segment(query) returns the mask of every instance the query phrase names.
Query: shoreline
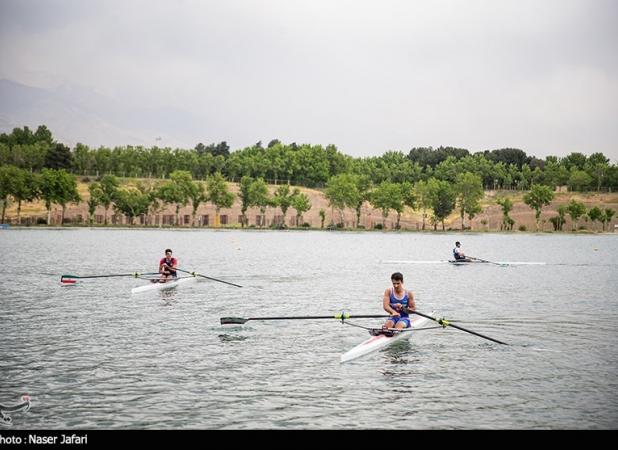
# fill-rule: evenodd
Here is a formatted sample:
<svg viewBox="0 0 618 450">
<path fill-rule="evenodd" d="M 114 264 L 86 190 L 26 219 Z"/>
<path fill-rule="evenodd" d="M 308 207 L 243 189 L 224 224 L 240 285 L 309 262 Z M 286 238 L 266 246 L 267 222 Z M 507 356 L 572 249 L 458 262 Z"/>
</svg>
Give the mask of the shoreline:
<svg viewBox="0 0 618 450">
<path fill-rule="evenodd" d="M 588 230 L 562 231 L 544 230 L 534 231 L 504 230 L 465 230 L 449 229 L 445 230 L 385 229 L 341 228 L 333 229 L 309 227 L 275 228 L 239 227 L 235 226 L 205 227 L 162 226 L 134 225 L 91 225 L 69 224 L 62 226 L 56 225 L 34 224 L 29 225 L 19 224 L 5 224 L 9 227 L 0 227 L 0 232 L 10 230 L 70 230 L 77 229 L 100 230 L 149 230 L 172 231 L 188 231 L 192 232 L 207 231 L 232 231 L 255 232 L 325 232 L 348 233 L 364 233 L 405 234 L 409 233 L 430 234 L 469 234 L 473 235 L 484 234 L 527 235 L 541 234 L 546 235 L 581 235 L 585 236 L 612 235 L 618 236 L 617 231 L 598 231 Z"/>
</svg>

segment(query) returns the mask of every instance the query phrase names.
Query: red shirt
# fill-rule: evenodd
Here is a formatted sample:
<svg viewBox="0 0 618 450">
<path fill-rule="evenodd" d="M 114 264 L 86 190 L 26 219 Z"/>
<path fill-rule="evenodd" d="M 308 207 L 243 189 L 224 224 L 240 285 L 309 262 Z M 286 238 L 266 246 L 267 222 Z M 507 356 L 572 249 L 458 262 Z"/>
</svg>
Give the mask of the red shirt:
<svg viewBox="0 0 618 450">
<path fill-rule="evenodd" d="M 170 267 L 172 267 L 177 264 L 177 259 L 172 257 L 171 260 L 168 261 L 165 257 L 160 260 L 159 267 L 161 270 L 161 266 L 164 264 L 165 264 Z"/>
</svg>

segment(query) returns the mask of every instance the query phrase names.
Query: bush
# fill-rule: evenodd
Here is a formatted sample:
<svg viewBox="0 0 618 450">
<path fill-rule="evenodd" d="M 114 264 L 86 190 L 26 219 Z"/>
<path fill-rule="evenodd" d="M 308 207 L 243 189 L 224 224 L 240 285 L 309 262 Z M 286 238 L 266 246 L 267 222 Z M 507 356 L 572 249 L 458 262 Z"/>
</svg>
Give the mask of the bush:
<svg viewBox="0 0 618 450">
<path fill-rule="evenodd" d="M 309 228 L 312 226 L 307 222 L 306 222 L 301 225 L 301 226 L 305 228 Z"/>
<path fill-rule="evenodd" d="M 379 223 L 375 225 L 374 228 L 374 229 L 378 230 L 382 230 L 383 228 L 383 224 Z"/>
<path fill-rule="evenodd" d="M 527 229 L 525 225 L 522 225 L 518 227 L 519 231 L 523 231 L 523 232 L 527 231 Z"/>
<path fill-rule="evenodd" d="M 45 218 L 39 217 L 36 220 L 36 224 L 39 225 L 43 225 L 47 224 L 47 220 Z"/>
<path fill-rule="evenodd" d="M 281 223 L 282 224 L 273 224 L 269 227 L 272 229 L 279 230 L 286 229 L 288 228 L 285 224 Z"/>
</svg>

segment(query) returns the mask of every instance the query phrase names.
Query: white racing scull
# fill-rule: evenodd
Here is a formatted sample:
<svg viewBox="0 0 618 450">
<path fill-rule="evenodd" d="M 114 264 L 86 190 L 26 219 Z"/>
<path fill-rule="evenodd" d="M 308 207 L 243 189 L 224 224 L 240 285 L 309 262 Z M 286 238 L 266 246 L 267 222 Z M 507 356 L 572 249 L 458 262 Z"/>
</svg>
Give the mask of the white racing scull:
<svg viewBox="0 0 618 450">
<path fill-rule="evenodd" d="M 179 285 L 198 280 L 195 276 L 190 276 L 188 277 L 183 277 L 163 282 L 156 281 L 139 287 L 134 288 L 131 290 L 132 294 L 141 293 L 151 291 L 161 290 L 165 290 L 173 288 Z"/>
<path fill-rule="evenodd" d="M 384 334 L 380 334 L 369 338 L 348 351 L 342 355 L 341 354 L 340 362 L 346 362 L 360 357 L 384 348 L 399 340 L 408 339 L 412 334 L 412 330 L 420 328 L 430 322 L 429 318 L 424 317 L 417 315 L 411 315 L 410 318 L 411 326 L 403 331 L 394 331 L 392 336 L 388 336 Z"/>
</svg>

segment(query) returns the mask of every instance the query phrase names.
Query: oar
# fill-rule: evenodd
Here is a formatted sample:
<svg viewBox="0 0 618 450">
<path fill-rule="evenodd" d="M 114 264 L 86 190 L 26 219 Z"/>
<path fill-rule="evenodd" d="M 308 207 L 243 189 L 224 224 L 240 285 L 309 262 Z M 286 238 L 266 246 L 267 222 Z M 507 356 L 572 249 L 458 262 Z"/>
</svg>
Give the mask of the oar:
<svg viewBox="0 0 618 450">
<path fill-rule="evenodd" d="M 243 286 L 229 282 L 214 278 L 199 274 L 193 271 L 188 271 L 181 269 L 177 268 L 173 268 L 171 269 L 186 273 L 191 274 L 191 275 L 200 277 L 219 282 L 241 288 Z"/>
<path fill-rule="evenodd" d="M 97 275 L 80 276 L 76 275 L 68 274 L 61 275 L 61 283 L 72 283 L 74 279 L 82 279 L 99 278 L 122 277 L 132 277 L 137 278 L 143 275 L 154 275 L 158 274 L 154 272 L 148 273 L 141 273 L 133 272 L 135 273 L 119 274 Z"/>
<path fill-rule="evenodd" d="M 482 259 L 474 257 L 469 256 L 467 257 L 471 259 L 483 262 L 497 265 L 502 266 L 506 265 L 504 264 L 495 262 Z"/>
<path fill-rule="evenodd" d="M 417 311 L 406 311 L 410 314 L 416 314 L 423 317 L 430 319 L 438 323 L 444 327 L 450 326 L 463 331 L 500 344 L 509 345 L 498 340 L 481 334 L 464 328 L 457 325 L 453 324 L 448 321 L 444 319 L 437 319 L 428 315 L 421 313 Z"/>
<path fill-rule="evenodd" d="M 243 324 L 251 320 L 260 320 L 264 321 L 273 320 L 303 320 L 326 319 L 332 319 L 343 320 L 353 318 L 374 318 L 391 317 L 387 315 L 352 315 L 343 312 L 334 315 L 326 316 L 294 316 L 272 317 L 236 318 L 238 317 L 225 317 L 220 319 L 222 325 L 229 324 Z"/>
</svg>

